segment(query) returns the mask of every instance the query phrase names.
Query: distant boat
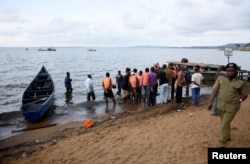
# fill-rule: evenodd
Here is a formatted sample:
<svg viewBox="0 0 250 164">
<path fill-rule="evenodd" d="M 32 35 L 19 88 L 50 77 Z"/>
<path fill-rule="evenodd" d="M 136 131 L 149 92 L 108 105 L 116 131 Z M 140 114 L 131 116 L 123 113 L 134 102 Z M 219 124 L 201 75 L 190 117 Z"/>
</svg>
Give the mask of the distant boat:
<svg viewBox="0 0 250 164">
<path fill-rule="evenodd" d="M 26 120 L 30 122 L 34 123 L 40 120 L 45 114 L 49 109 L 52 104 L 53 99 L 54 95 L 54 84 L 52 79 L 50 75 L 44 66 L 43 65 L 41 69 L 39 72 L 33 80 L 28 86 L 25 90 L 23 94 L 22 101 L 21 111 Z"/>
<path fill-rule="evenodd" d="M 54 48 L 49 47 L 48 49 L 47 47 L 47 51 L 56 51 L 56 49 Z"/>
<path fill-rule="evenodd" d="M 46 51 L 46 49 L 40 48 L 39 47 L 38 51 Z"/>
<path fill-rule="evenodd" d="M 96 51 L 96 50 L 91 48 L 89 49 L 87 50 L 89 51 Z"/>
<path fill-rule="evenodd" d="M 28 48 L 25 49 L 28 50 Z"/>
</svg>

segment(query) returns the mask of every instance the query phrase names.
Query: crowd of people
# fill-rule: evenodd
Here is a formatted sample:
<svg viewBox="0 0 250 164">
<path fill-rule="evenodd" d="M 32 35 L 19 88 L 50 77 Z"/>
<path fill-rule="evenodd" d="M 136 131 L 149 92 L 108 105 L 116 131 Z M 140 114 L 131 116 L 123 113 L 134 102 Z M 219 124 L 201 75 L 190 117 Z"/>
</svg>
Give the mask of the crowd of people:
<svg viewBox="0 0 250 164">
<path fill-rule="evenodd" d="M 177 66 L 173 64 L 165 64 L 161 65 L 158 63 L 139 71 L 136 68 L 132 69 L 128 67 L 123 71 L 119 70 L 116 75 L 116 79 L 113 83 L 108 71 L 103 79 L 102 84 L 106 105 L 108 105 L 109 99 L 112 99 L 113 103 L 116 103 L 114 94 L 112 89 L 117 88 L 116 94 L 120 96 L 125 101 L 127 100 L 132 102 L 133 105 L 140 104 L 146 108 L 153 106 L 157 104 L 161 105 L 169 103 L 175 99 L 178 104 L 182 104 L 183 91 L 183 87 L 187 88 L 185 96 L 189 96 L 190 84 L 193 83 L 191 87 L 194 105 L 199 105 L 200 87 L 202 80 L 204 83 L 204 79 L 201 73 L 198 72 L 199 66 L 195 67 L 195 72 L 192 76 L 190 72 L 187 67 L 181 66 Z M 86 79 L 85 84 L 87 95 L 87 101 L 94 101 L 96 97 L 95 96 L 94 88 L 92 80 L 92 75 L 88 74 Z M 65 86 L 67 92 L 72 92 L 72 88 L 70 74 L 68 71 L 65 78 Z M 156 96 L 160 95 L 159 96 L 159 102 L 156 101 Z"/>
<path fill-rule="evenodd" d="M 188 67 L 178 66 L 171 64 L 164 64 L 161 66 L 157 63 L 151 67 L 147 67 L 144 71 L 138 71 L 135 67 L 132 71 L 128 66 L 123 74 L 120 70 L 117 72 L 115 84 L 113 83 L 109 72 L 107 72 L 102 82 L 106 104 L 107 106 L 110 98 L 115 105 L 116 101 L 112 89 L 117 87 L 117 95 L 121 96 L 122 99 L 132 101 L 133 104 L 140 104 L 146 108 L 157 105 L 156 96 L 159 95 L 159 105 L 166 104 L 175 99 L 177 104 L 182 104 L 182 99 L 183 87 L 185 86 L 186 89 L 185 96 L 189 96 L 189 90 L 191 86 L 192 100 L 192 104 L 196 106 L 200 105 L 200 93 L 201 85 L 206 83 L 202 74 L 202 70 L 198 65 L 194 68 L 192 76 Z M 229 63 L 225 66 L 221 66 L 215 76 L 215 81 L 208 105 L 209 110 L 213 107 L 213 111 L 212 116 L 219 116 L 221 120 L 221 129 L 219 135 L 218 147 L 224 148 L 227 142 L 231 140 L 230 128 L 231 123 L 240 107 L 240 105 L 248 96 L 248 88 L 245 82 L 237 78 L 237 72 L 238 66 L 234 63 Z M 92 77 L 89 73 L 85 82 L 87 94 L 87 101 L 95 100 L 95 95 L 92 81 Z M 70 74 L 68 71 L 65 78 L 65 86 L 67 92 L 72 92 L 72 88 Z"/>
<path fill-rule="evenodd" d="M 194 83 L 191 87 L 192 93 L 196 93 L 196 97 L 193 97 L 193 105 L 199 105 L 200 88 L 201 82 L 205 83 L 204 78 L 200 72 L 196 72 L 193 77 L 187 67 L 181 66 L 177 66 L 173 64 L 163 64 L 161 67 L 158 62 L 151 67 L 148 67 L 143 71 L 136 72 L 138 71 L 135 67 L 132 71 L 130 68 L 126 68 L 123 75 L 120 70 L 116 76 L 116 81 L 118 88 L 117 94 L 120 95 L 122 92 L 122 99 L 126 99 L 131 100 L 135 104 L 140 104 L 145 107 L 155 106 L 157 104 L 156 100 L 156 96 L 159 95 L 159 100 L 158 104 L 163 105 L 161 104 L 166 104 L 174 99 L 176 100 L 176 103 L 181 104 L 183 95 L 182 95 L 184 85 L 186 88 L 186 96 L 189 96 L 190 83 Z M 198 65 L 194 70 L 201 70 Z"/>
</svg>

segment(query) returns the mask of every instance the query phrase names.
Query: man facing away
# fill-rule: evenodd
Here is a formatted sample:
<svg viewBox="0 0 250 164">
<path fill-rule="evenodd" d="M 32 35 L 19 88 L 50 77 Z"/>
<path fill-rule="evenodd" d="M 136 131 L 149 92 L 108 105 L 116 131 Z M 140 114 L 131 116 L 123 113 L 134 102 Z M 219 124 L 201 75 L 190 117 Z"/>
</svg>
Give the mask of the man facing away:
<svg viewBox="0 0 250 164">
<path fill-rule="evenodd" d="M 168 64 L 168 67 L 165 63 L 164 65 L 165 70 L 164 68 L 164 70 L 166 74 L 166 76 L 168 80 L 168 89 L 167 94 L 168 92 L 167 97 L 167 102 L 170 102 L 171 100 L 172 90 L 173 76 L 173 72 L 172 68 L 171 70 L 172 66 L 171 64 Z"/>
<path fill-rule="evenodd" d="M 218 92 L 219 92 L 218 97 L 218 102 L 219 116 L 221 120 L 221 129 L 219 135 L 219 142 L 218 147 L 222 148 L 226 146 L 227 141 L 231 140 L 230 128 L 231 130 L 231 123 L 239 109 L 241 104 L 248 96 L 248 88 L 246 82 L 243 81 L 237 78 L 237 72 L 238 66 L 234 63 L 230 63 L 226 65 L 226 76 L 219 76 L 215 83 L 213 87 L 213 89 L 208 105 L 208 110 L 210 110 L 211 109 L 213 105 L 214 99 Z"/>
<path fill-rule="evenodd" d="M 88 73 L 87 78 L 85 81 L 85 85 L 87 93 L 87 101 L 90 101 L 91 100 L 91 96 L 93 101 L 95 100 L 94 86 L 93 88 L 92 76 L 93 75 L 89 74 Z"/>
<path fill-rule="evenodd" d="M 66 90 L 69 94 L 70 91 L 71 93 L 73 89 L 72 88 L 72 84 L 71 86 L 72 79 L 70 77 L 70 73 L 68 72 L 66 72 L 66 75 L 64 83 L 65 83 Z"/>
<path fill-rule="evenodd" d="M 164 71 L 166 68 L 166 64 L 163 64 L 162 69 L 159 70 L 157 75 L 158 83 L 159 81 L 160 97 L 160 104 L 165 104 L 167 103 L 168 89 L 168 81 L 166 73 Z"/>
<path fill-rule="evenodd" d="M 130 97 L 129 92 L 129 82 L 130 70 L 131 72 L 130 68 L 126 68 L 125 73 L 123 76 L 121 84 L 122 92 L 123 92 L 122 99 L 129 99 L 129 95 Z"/>
<path fill-rule="evenodd" d="M 118 92 L 117 90 L 117 95 L 121 95 L 121 85 L 123 76 L 122 75 L 120 70 L 119 70 L 117 75 L 116 76 L 116 81 Z"/>
<path fill-rule="evenodd" d="M 103 87 L 105 100 L 107 107 L 108 105 L 108 98 L 112 98 L 114 104 L 116 104 L 116 103 L 112 89 L 113 86 L 112 81 L 110 77 L 110 73 L 108 72 L 107 71 L 105 78 L 104 77 L 102 85 Z"/>
</svg>

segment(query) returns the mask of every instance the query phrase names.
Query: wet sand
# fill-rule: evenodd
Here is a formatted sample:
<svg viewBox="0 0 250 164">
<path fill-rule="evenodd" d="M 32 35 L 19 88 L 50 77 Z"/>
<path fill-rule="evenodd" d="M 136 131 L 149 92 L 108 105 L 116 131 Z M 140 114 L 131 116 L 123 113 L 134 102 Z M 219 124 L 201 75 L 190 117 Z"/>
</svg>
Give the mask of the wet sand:
<svg viewBox="0 0 250 164">
<path fill-rule="evenodd" d="M 25 120 L 20 111 L 5 113 L 0 114 L 0 140 L 10 137 L 12 137 L 18 134 L 24 130 L 28 130 L 41 128 L 49 126 L 66 124 L 69 123 L 83 121 L 89 118 L 93 118 L 101 116 L 108 113 L 112 114 L 119 113 L 125 111 L 128 107 L 123 103 L 119 97 L 117 97 L 117 104 L 115 107 L 111 105 L 106 109 L 105 102 L 101 101 L 89 102 L 83 102 L 76 104 L 72 103 L 62 106 L 53 106 L 46 115 L 42 119 L 35 123 L 31 123 Z"/>
<path fill-rule="evenodd" d="M 82 128 L 83 122 L 78 122 L 44 128 L 35 130 L 27 131 L 15 136 L 1 141 L 0 151 L 1 163 L 173 163 L 177 164 L 186 163 L 207 163 L 207 148 L 217 146 L 218 136 L 220 125 L 220 121 L 219 117 L 211 116 L 212 111 L 207 110 L 207 104 L 208 96 L 202 96 L 201 106 L 197 107 L 191 106 L 189 97 L 185 99 L 183 105 L 178 105 L 174 102 L 164 105 L 151 108 L 147 110 L 140 108 L 130 110 L 125 112 L 114 114 L 112 118 L 107 114 L 100 117 L 96 118 L 97 124 L 93 128 L 87 129 Z M 249 108 L 250 98 L 243 102 L 241 108 L 232 123 L 232 140 L 228 143 L 227 147 L 246 147 L 250 148 L 250 120 L 248 119 L 250 112 Z"/>
</svg>

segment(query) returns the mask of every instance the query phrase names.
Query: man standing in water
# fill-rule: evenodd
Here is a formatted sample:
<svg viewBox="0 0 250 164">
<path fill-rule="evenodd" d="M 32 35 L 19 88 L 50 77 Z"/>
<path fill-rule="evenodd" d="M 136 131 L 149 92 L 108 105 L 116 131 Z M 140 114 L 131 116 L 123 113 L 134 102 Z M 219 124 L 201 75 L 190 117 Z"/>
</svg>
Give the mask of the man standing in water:
<svg viewBox="0 0 250 164">
<path fill-rule="evenodd" d="M 112 89 L 113 86 L 112 81 L 110 77 L 110 73 L 108 72 L 107 72 L 102 84 L 104 92 L 105 102 L 106 102 L 106 106 L 108 106 L 108 99 L 111 98 L 112 98 L 112 99 L 115 106 L 116 103 Z"/>
<path fill-rule="evenodd" d="M 118 92 L 117 90 L 117 95 L 121 95 L 121 85 L 123 76 L 122 75 L 120 70 L 119 70 L 117 75 L 116 76 L 116 81 Z"/>
<path fill-rule="evenodd" d="M 91 96 L 93 101 L 95 100 L 94 86 L 93 88 L 92 76 L 93 75 L 89 74 L 88 73 L 87 78 L 85 81 L 85 85 L 87 92 L 87 101 L 90 101 Z"/>
<path fill-rule="evenodd" d="M 212 107 L 214 102 L 214 98 L 215 98 L 218 92 L 219 92 L 218 97 L 218 103 L 219 115 L 221 119 L 221 128 L 219 136 L 219 142 L 218 147 L 223 148 L 226 146 L 226 142 L 231 140 L 230 129 L 231 123 L 239 109 L 241 104 L 248 96 L 248 90 L 246 82 L 243 81 L 237 78 L 237 72 L 238 66 L 234 63 L 230 63 L 226 65 L 226 76 L 219 76 L 215 83 L 213 87 L 213 89 L 208 105 L 208 109 L 209 111 Z"/>
<path fill-rule="evenodd" d="M 73 89 L 72 88 L 72 84 L 71 86 L 72 79 L 70 77 L 70 73 L 68 72 L 66 72 L 65 83 L 66 90 L 69 94 L 70 91 L 71 93 Z"/>
</svg>

